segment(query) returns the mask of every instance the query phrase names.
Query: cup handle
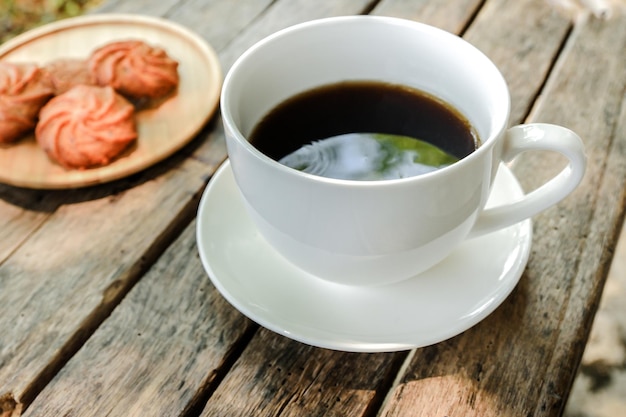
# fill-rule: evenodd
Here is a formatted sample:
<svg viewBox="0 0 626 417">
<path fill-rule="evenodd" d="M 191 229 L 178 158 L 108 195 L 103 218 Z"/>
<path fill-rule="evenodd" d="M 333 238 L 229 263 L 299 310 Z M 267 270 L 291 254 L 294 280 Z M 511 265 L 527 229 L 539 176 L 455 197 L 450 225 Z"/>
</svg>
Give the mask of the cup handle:
<svg viewBox="0 0 626 417">
<path fill-rule="evenodd" d="M 580 137 L 569 129 L 551 124 L 535 123 L 515 126 L 506 131 L 502 158 L 503 162 L 509 162 L 522 152 L 533 150 L 542 150 L 555 151 L 564 155 L 569 161 L 568 165 L 558 174 L 540 187 L 524 196 L 521 200 L 508 204 L 486 209 L 481 212 L 473 228 L 470 232 L 469 238 L 476 237 L 511 225 L 531 217 L 559 202 L 573 191 L 581 181 L 584 175 L 586 166 L 586 158 L 582 141 Z"/>
</svg>

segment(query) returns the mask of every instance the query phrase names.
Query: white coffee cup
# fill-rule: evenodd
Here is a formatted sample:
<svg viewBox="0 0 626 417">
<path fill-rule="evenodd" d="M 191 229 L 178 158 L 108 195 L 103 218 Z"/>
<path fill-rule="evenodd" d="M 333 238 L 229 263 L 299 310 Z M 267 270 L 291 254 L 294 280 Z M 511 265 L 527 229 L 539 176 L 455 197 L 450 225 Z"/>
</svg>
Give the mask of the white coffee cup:
<svg viewBox="0 0 626 417">
<path fill-rule="evenodd" d="M 320 278 L 345 284 L 385 284 L 412 277 L 441 261 L 463 240 L 509 226 L 534 215 L 557 203 L 575 189 L 584 175 L 586 160 L 581 139 L 569 129 L 549 124 L 528 124 L 508 128 L 510 100 L 506 82 L 494 64 L 476 48 L 456 35 L 419 23 L 390 17 L 348 16 L 311 21 L 282 30 L 255 44 L 236 61 L 225 78 L 221 99 L 221 107 L 229 157 L 234 175 L 250 215 L 262 236 L 290 262 Z M 376 181 L 355 181 L 331 179 L 301 172 L 285 166 L 261 153 L 247 139 L 255 125 L 273 108 L 288 98 L 312 88 L 347 80 L 373 80 L 405 85 L 425 91 L 446 101 L 465 115 L 478 133 L 482 145 L 468 156 L 450 166 L 431 173 L 404 179 Z M 568 159 L 568 165 L 555 177 L 519 201 L 484 210 L 499 165 L 528 150 L 547 150 L 559 152 Z"/>
</svg>

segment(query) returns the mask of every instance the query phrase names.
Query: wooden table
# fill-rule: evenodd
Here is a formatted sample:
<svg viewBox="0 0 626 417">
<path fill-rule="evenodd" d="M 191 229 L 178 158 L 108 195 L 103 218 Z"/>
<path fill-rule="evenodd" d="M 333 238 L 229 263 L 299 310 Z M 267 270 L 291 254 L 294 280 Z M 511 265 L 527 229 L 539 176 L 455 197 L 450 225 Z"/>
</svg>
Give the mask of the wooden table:
<svg viewBox="0 0 626 417">
<path fill-rule="evenodd" d="M 197 203 L 205 186 L 226 155 L 219 114 L 183 150 L 152 168 L 113 183 L 74 190 L 40 191 L 0 185 L 0 416 L 388 416 L 556 416 L 562 413 L 585 346 L 625 213 L 626 143 L 626 12 L 617 10 L 606 20 L 579 9 L 554 8 L 554 2 L 535 0 L 439 0 L 433 1 L 371 0 L 166 0 L 108 0 L 97 12 L 139 13 L 160 16 L 183 24 L 203 37 L 217 50 L 224 72 L 245 49 L 272 32 L 299 22 L 333 15 L 360 14 L 391 15 L 422 21 L 459 34 L 483 50 L 500 67 L 512 90 L 512 123 L 543 121 L 566 125 L 581 135 L 587 147 L 589 168 L 581 186 L 564 201 L 535 218 L 531 259 L 517 287 L 499 308 L 478 325 L 456 337 L 429 347 L 394 353 L 346 353 L 307 346 L 259 327 L 228 304 L 212 285 L 199 260 L 195 235 Z M 513 169 L 527 191 L 549 177 L 562 161 L 549 153 L 524 160 Z"/>
</svg>

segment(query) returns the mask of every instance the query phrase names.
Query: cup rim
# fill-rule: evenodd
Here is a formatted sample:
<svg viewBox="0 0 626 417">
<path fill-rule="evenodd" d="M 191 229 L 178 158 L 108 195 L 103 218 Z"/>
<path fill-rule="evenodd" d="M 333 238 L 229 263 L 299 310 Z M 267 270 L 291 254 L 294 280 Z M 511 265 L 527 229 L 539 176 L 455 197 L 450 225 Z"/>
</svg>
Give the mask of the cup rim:
<svg viewBox="0 0 626 417">
<path fill-rule="evenodd" d="M 225 77 L 222 87 L 220 101 L 223 122 L 232 133 L 236 141 L 256 158 L 266 164 L 270 164 L 280 171 L 310 181 L 362 187 L 368 187 L 410 182 L 415 181 L 419 182 L 460 169 L 462 165 L 466 165 L 475 159 L 480 158 L 494 146 L 497 138 L 506 129 L 510 117 L 511 107 L 510 93 L 505 78 L 495 64 L 488 56 L 475 46 L 461 37 L 451 32 L 420 22 L 397 17 L 364 15 L 356 15 L 352 16 L 337 16 L 311 20 L 286 27 L 271 34 L 258 41 L 241 54 L 232 65 Z M 494 82 L 500 83 L 504 92 L 506 109 L 502 118 L 502 124 L 492 130 L 490 136 L 485 138 L 480 137 L 481 141 L 480 146 L 471 153 L 458 161 L 446 167 L 415 176 L 395 179 L 369 180 L 355 180 L 331 178 L 303 172 L 284 165 L 266 155 L 250 143 L 239 129 L 228 109 L 230 102 L 227 92 L 235 73 L 247 58 L 265 45 L 289 33 L 304 30 L 312 26 L 316 26 L 346 22 L 365 20 L 391 23 L 397 25 L 419 27 L 424 30 L 438 33 L 443 36 L 452 37 L 463 43 L 466 48 L 472 49 L 474 53 L 482 56 L 493 68 L 498 77 Z"/>
</svg>

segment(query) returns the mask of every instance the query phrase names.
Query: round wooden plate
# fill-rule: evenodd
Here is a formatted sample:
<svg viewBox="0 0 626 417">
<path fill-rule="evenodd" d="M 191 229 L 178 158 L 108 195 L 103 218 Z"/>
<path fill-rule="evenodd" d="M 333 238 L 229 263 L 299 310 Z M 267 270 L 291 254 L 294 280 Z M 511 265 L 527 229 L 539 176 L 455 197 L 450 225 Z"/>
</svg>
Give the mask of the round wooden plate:
<svg viewBox="0 0 626 417">
<path fill-rule="evenodd" d="M 112 41 L 127 39 L 138 39 L 162 48 L 174 59 L 179 62 L 180 83 L 177 92 L 156 107 L 138 111 L 136 117 L 138 133 L 136 144 L 107 166 L 82 170 L 68 170 L 51 161 L 31 134 L 13 144 L 0 147 L 0 182 L 17 186 L 39 189 L 77 188 L 115 180 L 140 171 L 171 155 L 191 140 L 211 117 L 217 108 L 222 80 L 221 68 L 215 52 L 202 38 L 179 25 L 162 19 L 135 15 L 104 14 L 83 16 L 59 21 L 24 33 L 0 46 L 0 60 L 15 62 L 32 62 L 42 65 L 57 58 L 87 58 L 94 49 Z"/>
</svg>

